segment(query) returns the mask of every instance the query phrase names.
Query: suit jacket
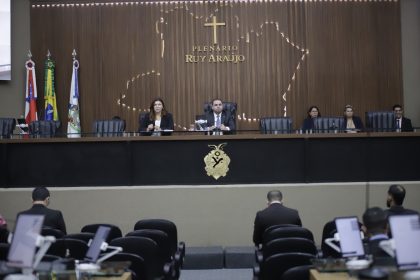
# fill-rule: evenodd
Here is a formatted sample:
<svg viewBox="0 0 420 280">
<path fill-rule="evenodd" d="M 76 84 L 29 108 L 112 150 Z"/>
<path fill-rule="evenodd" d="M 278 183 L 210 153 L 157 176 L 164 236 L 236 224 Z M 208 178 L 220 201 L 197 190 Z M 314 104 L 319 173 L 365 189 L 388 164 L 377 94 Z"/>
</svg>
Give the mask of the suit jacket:
<svg viewBox="0 0 420 280">
<path fill-rule="evenodd" d="M 297 210 L 286 207 L 279 203 L 273 203 L 266 208 L 266 209 L 259 211 L 256 215 L 254 223 L 253 241 L 257 245 L 262 243 L 262 237 L 265 230 L 269 227 L 273 225 L 284 224 L 294 224 L 302 227 L 302 223 Z"/>
<path fill-rule="evenodd" d="M 233 118 L 230 113 L 226 112 L 227 111 L 222 111 L 221 116 L 221 124 L 222 124 L 227 127 L 229 127 L 230 131 L 234 131 L 236 127 L 235 126 L 235 122 Z M 214 113 L 212 110 L 210 113 L 206 114 L 207 126 L 208 127 L 215 125 L 215 122 Z"/>
<path fill-rule="evenodd" d="M 25 211 L 19 212 L 18 216 L 22 214 L 31 214 L 44 215 L 44 222 L 43 226 L 48 227 L 59 230 L 66 234 L 66 228 L 63 216 L 61 212 L 62 211 L 50 209 L 45 206 L 41 204 L 34 204 L 31 208 Z"/>
<path fill-rule="evenodd" d="M 383 258 L 390 257 L 379 245 L 381 241 L 390 239 L 386 237 L 380 237 L 380 238 L 372 240 L 371 240 L 368 238 L 363 240 L 364 245 L 367 252 L 365 253 L 373 255 L 374 258 Z"/>
<path fill-rule="evenodd" d="M 353 116 L 353 122 L 355 126 L 355 129 L 359 130 L 363 130 L 364 128 L 363 122 L 362 122 L 361 118 L 357 116 Z M 345 131 L 347 128 L 347 118 L 345 117 L 342 119 L 344 120 L 342 124 L 341 130 Z"/>
<path fill-rule="evenodd" d="M 409 209 L 407 209 L 400 205 L 394 205 L 396 206 L 391 206 L 389 209 L 385 210 L 388 216 L 399 215 L 406 215 L 415 214 L 419 214 L 417 211 Z"/>
<path fill-rule="evenodd" d="M 161 117 L 161 122 L 160 127 L 162 130 L 166 129 L 170 130 L 174 130 L 174 123 L 173 118 L 171 113 L 167 113 Z M 155 125 L 154 124 L 154 121 L 150 120 L 150 113 L 147 113 L 141 121 L 140 126 L 140 132 L 144 135 L 152 135 L 152 131 L 147 132 L 147 126 L 151 124 Z M 169 135 L 172 133 L 166 132 L 167 133 L 162 132 L 162 135 Z"/>
<path fill-rule="evenodd" d="M 413 130 L 412 124 L 410 119 L 403 117 L 402 118 L 401 127 L 401 131 L 404 132 L 412 132 Z M 394 130 L 396 130 L 396 118 L 394 121 Z"/>
</svg>

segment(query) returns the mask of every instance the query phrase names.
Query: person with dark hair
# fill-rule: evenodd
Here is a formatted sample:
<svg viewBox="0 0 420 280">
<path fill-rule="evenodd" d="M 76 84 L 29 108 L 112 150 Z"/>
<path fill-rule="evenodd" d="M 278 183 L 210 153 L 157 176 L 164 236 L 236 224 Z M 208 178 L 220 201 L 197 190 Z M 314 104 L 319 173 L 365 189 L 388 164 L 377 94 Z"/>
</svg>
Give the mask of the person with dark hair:
<svg viewBox="0 0 420 280">
<path fill-rule="evenodd" d="M 363 123 L 360 117 L 354 115 L 353 108 L 351 105 L 346 105 L 344 109 L 344 115 L 343 119 L 344 119 L 341 129 L 346 132 L 348 133 L 352 133 L 361 131 L 364 128 Z"/>
<path fill-rule="evenodd" d="M 174 129 L 174 123 L 173 119 L 172 114 L 167 111 L 164 103 L 161 98 L 155 98 L 151 103 L 150 107 L 150 111 L 142 119 L 140 125 L 140 131 L 142 135 L 160 135 L 164 130 L 168 130 L 173 131 Z M 165 135 L 171 135 L 170 131 L 162 134 Z"/>
<path fill-rule="evenodd" d="M 32 199 L 33 207 L 25 211 L 19 212 L 18 216 L 22 214 L 33 214 L 44 215 L 44 222 L 43 226 L 46 227 L 60 230 L 65 234 L 67 234 L 66 227 L 63 216 L 61 211 L 47 208 L 50 202 L 50 193 L 48 189 L 44 187 L 36 187 L 32 193 Z"/>
<path fill-rule="evenodd" d="M 223 103 L 221 99 L 217 98 L 216 98 L 212 100 L 212 108 L 211 112 L 206 115 L 207 125 L 209 131 L 213 131 L 218 130 L 226 132 L 235 130 L 235 122 L 233 118 L 230 113 L 224 110 L 223 109 Z"/>
<path fill-rule="evenodd" d="M 387 234 L 388 230 L 388 226 L 387 215 L 385 211 L 378 207 L 373 207 L 366 210 L 363 215 L 363 223 L 366 229 L 366 233 L 367 235 L 365 241 L 368 249 L 368 253 L 376 257 L 389 257 L 389 255 L 379 247 L 379 243 L 384 240 L 388 240 L 389 238 Z"/>
<path fill-rule="evenodd" d="M 387 199 L 386 204 L 389 209 L 386 210 L 388 216 L 397 215 L 401 215 L 418 214 L 418 212 L 414 210 L 404 208 L 403 203 L 405 198 L 406 192 L 405 188 L 401 185 L 398 185 L 394 184 L 396 185 L 391 185 L 388 190 L 388 195 Z"/>
<path fill-rule="evenodd" d="M 319 108 L 316 106 L 310 106 L 307 112 L 307 118 L 303 120 L 302 128 L 303 132 L 311 131 L 314 130 L 314 119 L 318 117 L 321 117 L 321 114 Z"/>
<path fill-rule="evenodd" d="M 403 114 L 403 109 L 401 105 L 397 104 L 393 106 L 393 110 L 395 115 L 394 130 L 397 131 L 405 132 L 409 132 L 413 131 L 413 129 L 412 124 L 410 119 L 404 117 Z"/>
<path fill-rule="evenodd" d="M 262 210 L 257 213 L 255 218 L 254 225 L 253 240 L 256 246 L 262 243 L 262 238 L 264 231 L 268 228 L 273 225 L 286 224 L 291 224 L 295 225 L 302 226 L 302 223 L 297 210 L 289 208 L 283 205 L 283 196 L 280 190 L 273 190 L 268 192 L 267 197 L 267 202 L 268 206 L 266 209 Z"/>
</svg>

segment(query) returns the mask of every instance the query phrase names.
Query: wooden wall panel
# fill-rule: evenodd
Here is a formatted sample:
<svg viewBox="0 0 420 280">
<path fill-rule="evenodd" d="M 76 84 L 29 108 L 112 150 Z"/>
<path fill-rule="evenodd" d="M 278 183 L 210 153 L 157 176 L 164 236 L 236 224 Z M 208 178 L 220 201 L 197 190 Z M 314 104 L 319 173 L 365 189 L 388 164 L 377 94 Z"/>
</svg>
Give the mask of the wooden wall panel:
<svg viewBox="0 0 420 280">
<path fill-rule="evenodd" d="M 354 1 L 264 2 L 123 2 L 111 5 L 109 1 L 96 2 L 91 5 L 92 1 L 33 1 L 31 9 L 31 47 L 36 61 L 39 96 L 43 93 L 43 64 L 48 48 L 56 62 L 56 84 L 60 117 L 66 126 L 71 72 L 71 55 L 73 47 L 77 50 L 80 63 L 80 101 L 83 132 L 90 133 L 93 120 L 108 118 L 118 115 L 127 120 L 128 131 L 138 130 L 138 113 L 147 110 L 153 98 L 159 96 L 163 98 L 169 111 L 174 114 L 177 129 L 187 128 L 197 114 L 202 112 L 203 103 L 215 97 L 238 102 L 238 128 L 243 129 L 256 129 L 260 117 L 289 115 L 294 119 L 294 125 L 297 129 L 306 115 L 307 107 L 314 104 L 319 106 L 323 115 L 340 115 L 345 104 L 352 104 L 359 115 L 369 110 L 389 110 L 393 103 L 402 103 L 400 5 L 398 1 L 364 2 Z M 217 28 L 219 45 L 235 45 L 239 50 L 234 54 L 244 54 L 247 60 L 240 63 L 185 63 L 185 54 L 192 53 L 193 45 L 212 45 L 212 30 L 203 23 L 210 22 L 213 15 L 227 26 Z M 39 105 L 43 105 L 43 100 L 39 97 Z"/>
</svg>

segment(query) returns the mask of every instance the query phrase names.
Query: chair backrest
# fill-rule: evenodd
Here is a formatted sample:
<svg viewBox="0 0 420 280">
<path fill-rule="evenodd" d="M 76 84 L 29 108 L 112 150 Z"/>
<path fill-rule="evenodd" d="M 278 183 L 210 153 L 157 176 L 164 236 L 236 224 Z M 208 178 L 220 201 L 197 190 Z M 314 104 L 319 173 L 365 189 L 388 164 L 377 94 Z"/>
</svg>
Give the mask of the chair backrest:
<svg viewBox="0 0 420 280">
<path fill-rule="evenodd" d="M 260 119 L 260 132 L 264 134 L 284 134 L 291 133 L 292 127 L 292 119 L 289 117 L 265 117 Z"/>
<path fill-rule="evenodd" d="M 264 246 L 262 250 L 264 260 L 270 256 L 274 255 L 278 253 L 307 253 L 313 255 L 317 255 L 317 250 L 316 246 L 314 242 L 308 239 L 304 238 L 298 238 L 292 237 L 294 238 L 281 238 L 272 240 L 266 244 Z"/>
<path fill-rule="evenodd" d="M 163 267 L 160 267 L 158 252 L 159 254 L 159 248 L 156 242 L 149 238 L 143 237 L 131 236 L 125 237 L 117 238 L 111 241 L 109 245 L 122 247 L 124 253 L 129 253 L 137 255 L 144 259 L 145 266 L 147 269 L 147 279 L 154 279 L 162 276 Z"/>
<path fill-rule="evenodd" d="M 394 130 L 395 126 L 395 116 L 394 112 L 390 111 L 372 111 L 370 112 L 366 112 L 365 116 L 366 118 L 366 127 L 372 131 L 377 132 L 389 132 Z"/>
<path fill-rule="evenodd" d="M 300 227 L 299 225 L 291 224 L 276 224 L 278 225 L 274 225 L 270 226 L 264 230 L 264 234 L 269 234 L 267 233 L 277 228 L 292 227 Z"/>
<path fill-rule="evenodd" d="M 122 232 L 120 228 L 115 225 L 103 223 L 99 223 L 101 224 L 93 224 L 85 225 L 81 230 L 81 232 L 87 232 L 95 234 L 97 230 L 100 226 L 106 226 L 111 228 L 107 239 L 107 243 L 109 243 L 113 239 L 122 237 Z"/>
<path fill-rule="evenodd" d="M 168 220 L 162 219 L 145 219 L 137 222 L 134 227 L 134 230 L 149 229 L 155 229 L 160 230 L 164 232 L 168 235 L 169 240 L 171 249 L 171 254 L 174 255 L 177 250 L 178 246 L 177 229 L 176 225 L 172 222 Z"/>
<path fill-rule="evenodd" d="M 314 241 L 314 239 L 313 235 L 311 231 L 305 228 L 301 227 L 283 227 L 279 228 L 276 228 L 269 232 L 263 234 L 263 244 L 266 244 L 272 240 L 280 238 L 285 238 L 296 237 L 310 239 L 308 240 Z"/>
<path fill-rule="evenodd" d="M 148 112 L 141 112 L 139 115 L 139 123 L 138 121 L 139 127 L 139 131 L 138 129 L 139 133 L 141 131 L 140 128 L 141 125 L 147 113 Z"/>
<path fill-rule="evenodd" d="M 146 272 L 147 270 L 145 266 L 144 259 L 141 257 L 135 254 L 125 253 L 119 253 L 110 257 L 107 261 L 113 261 L 118 262 L 125 261 L 129 261 L 130 263 L 129 269 L 133 272 L 132 279 L 135 280 L 143 280 L 143 279 L 147 280 L 147 276 Z"/>
<path fill-rule="evenodd" d="M 56 256 L 64 258 L 73 258 L 79 260 L 83 260 L 85 256 L 88 249 L 88 246 L 86 242 L 80 240 L 67 238 L 66 239 L 62 238 L 63 239 L 58 239 L 53 243 L 52 243 L 47 252 L 47 254 Z"/>
<path fill-rule="evenodd" d="M 120 119 L 114 119 L 110 120 L 98 120 L 94 121 L 93 126 L 93 131 L 96 136 L 101 137 L 105 137 L 122 136 L 125 129 L 125 121 Z"/>
<path fill-rule="evenodd" d="M 13 133 L 16 123 L 14 118 L 0 118 L 0 139 L 3 138 L 10 138 Z"/>
<path fill-rule="evenodd" d="M 159 248 L 161 258 L 163 262 L 163 263 L 168 262 L 170 262 L 171 258 L 171 251 L 170 242 L 167 234 L 164 232 L 160 230 L 152 229 L 141 229 L 143 230 L 138 230 L 127 233 L 126 236 L 131 236 L 146 237 L 151 239 L 156 242 Z"/>
<path fill-rule="evenodd" d="M 7 259 L 8 253 L 10 248 L 10 244 L 6 243 L 0 243 L 0 261 L 6 261 Z"/>
<path fill-rule="evenodd" d="M 53 121 L 34 121 L 29 124 L 29 132 L 32 137 L 38 137 L 45 138 L 54 137 L 56 134 L 57 129 L 60 125 L 59 126 L 59 122 Z"/>
<path fill-rule="evenodd" d="M 232 117 L 236 124 L 236 117 L 237 107 L 237 103 L 233 102 L 223 102 L 223 111 L 224 111 L 231 114 Z M 204 114 L 206 115 L 212 112 L 212 102 L 208 102 L 204 103 Z"/>
<path fill-rule="evenodd" d="M 301 265 L 303 266 L 299 266 L 291 268 L 284 272 L 282 276 L 281 280 L 306 280 L 310 279 L 310 275 L 309 273 L 310 269 L 314 269 L 315 267 L 312 265 Z"/>
<path fill-rule="evenodd" d="M 5 227 L 0 227 L 0 244 L 2 243 L 6 243 L 8 242 L 9 230 Z"/>
<path fill-rule="evenodd" d="M 94 233 L 86 232 L 81 232 L 83 233 L 78 233 L 68 234 L 63 237 L 63 238 L 67 238 L 80 240 L 85 242 L 88 243 L 91 239 L 92 241 L 95 235 Z"/>
<path fill-rule="evenodd" d="M 65 234 L 61 231 L 60 230 L 46 227 L 44 227 L 43 229 L 42 227 L 41 234 L 43 236 L 53 236 L 58 239 L 64 237 Z"/>
<path fill-rule="evenodd" d="M 326 223 L 323 228 L 322 236 L 321 251 L 322 249 L 323 258 L 331 257 L 336 258 L 340 258 L 342 254 L 338 252 L 325 243 L 325 239 L 334 237 L 334 235 L 337 231 L 335 223 L 335 221 L 333 220 Z"/>
<path fill-rule="evenodd" d="M 343 117 L 318 117 L 313 119 L 314 125 L 314 132 L 317 133 L 330 133 L 339 132 L 342 127 L 343 127 L 344 119 Z"/>
<path fill-rule="evenodd" d="M 311 259 L 315 258 L 315 256 L 310 254 L 300 253 L 281 253 L 270 256 L 262 263 L 261 271 L 262 279 L 267 280 L 272 280 L 270 279 L 276 280 L 281 279 L 283 273 L 290 269 L 290 268 L 305 265 L 311 265 Z"/>
</svg>

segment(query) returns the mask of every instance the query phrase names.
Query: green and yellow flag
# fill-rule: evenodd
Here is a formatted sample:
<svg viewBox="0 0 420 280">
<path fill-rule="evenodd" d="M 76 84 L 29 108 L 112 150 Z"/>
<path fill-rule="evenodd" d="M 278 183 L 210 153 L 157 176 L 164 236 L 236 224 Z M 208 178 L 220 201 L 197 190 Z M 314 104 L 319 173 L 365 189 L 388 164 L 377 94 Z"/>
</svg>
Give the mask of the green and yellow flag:
<svg viewBox="0 0 420 280">
<path fill-rule="evenodd" d="M 58 112 L 56 102 L 56 95 L 54 83 L 54 77 L 55 63 L 48 55 L 48 57 L 45 63 L 45 85 L 44 89 L 45 109 L 45 120 L 58 121 Z"/>
</svg>

